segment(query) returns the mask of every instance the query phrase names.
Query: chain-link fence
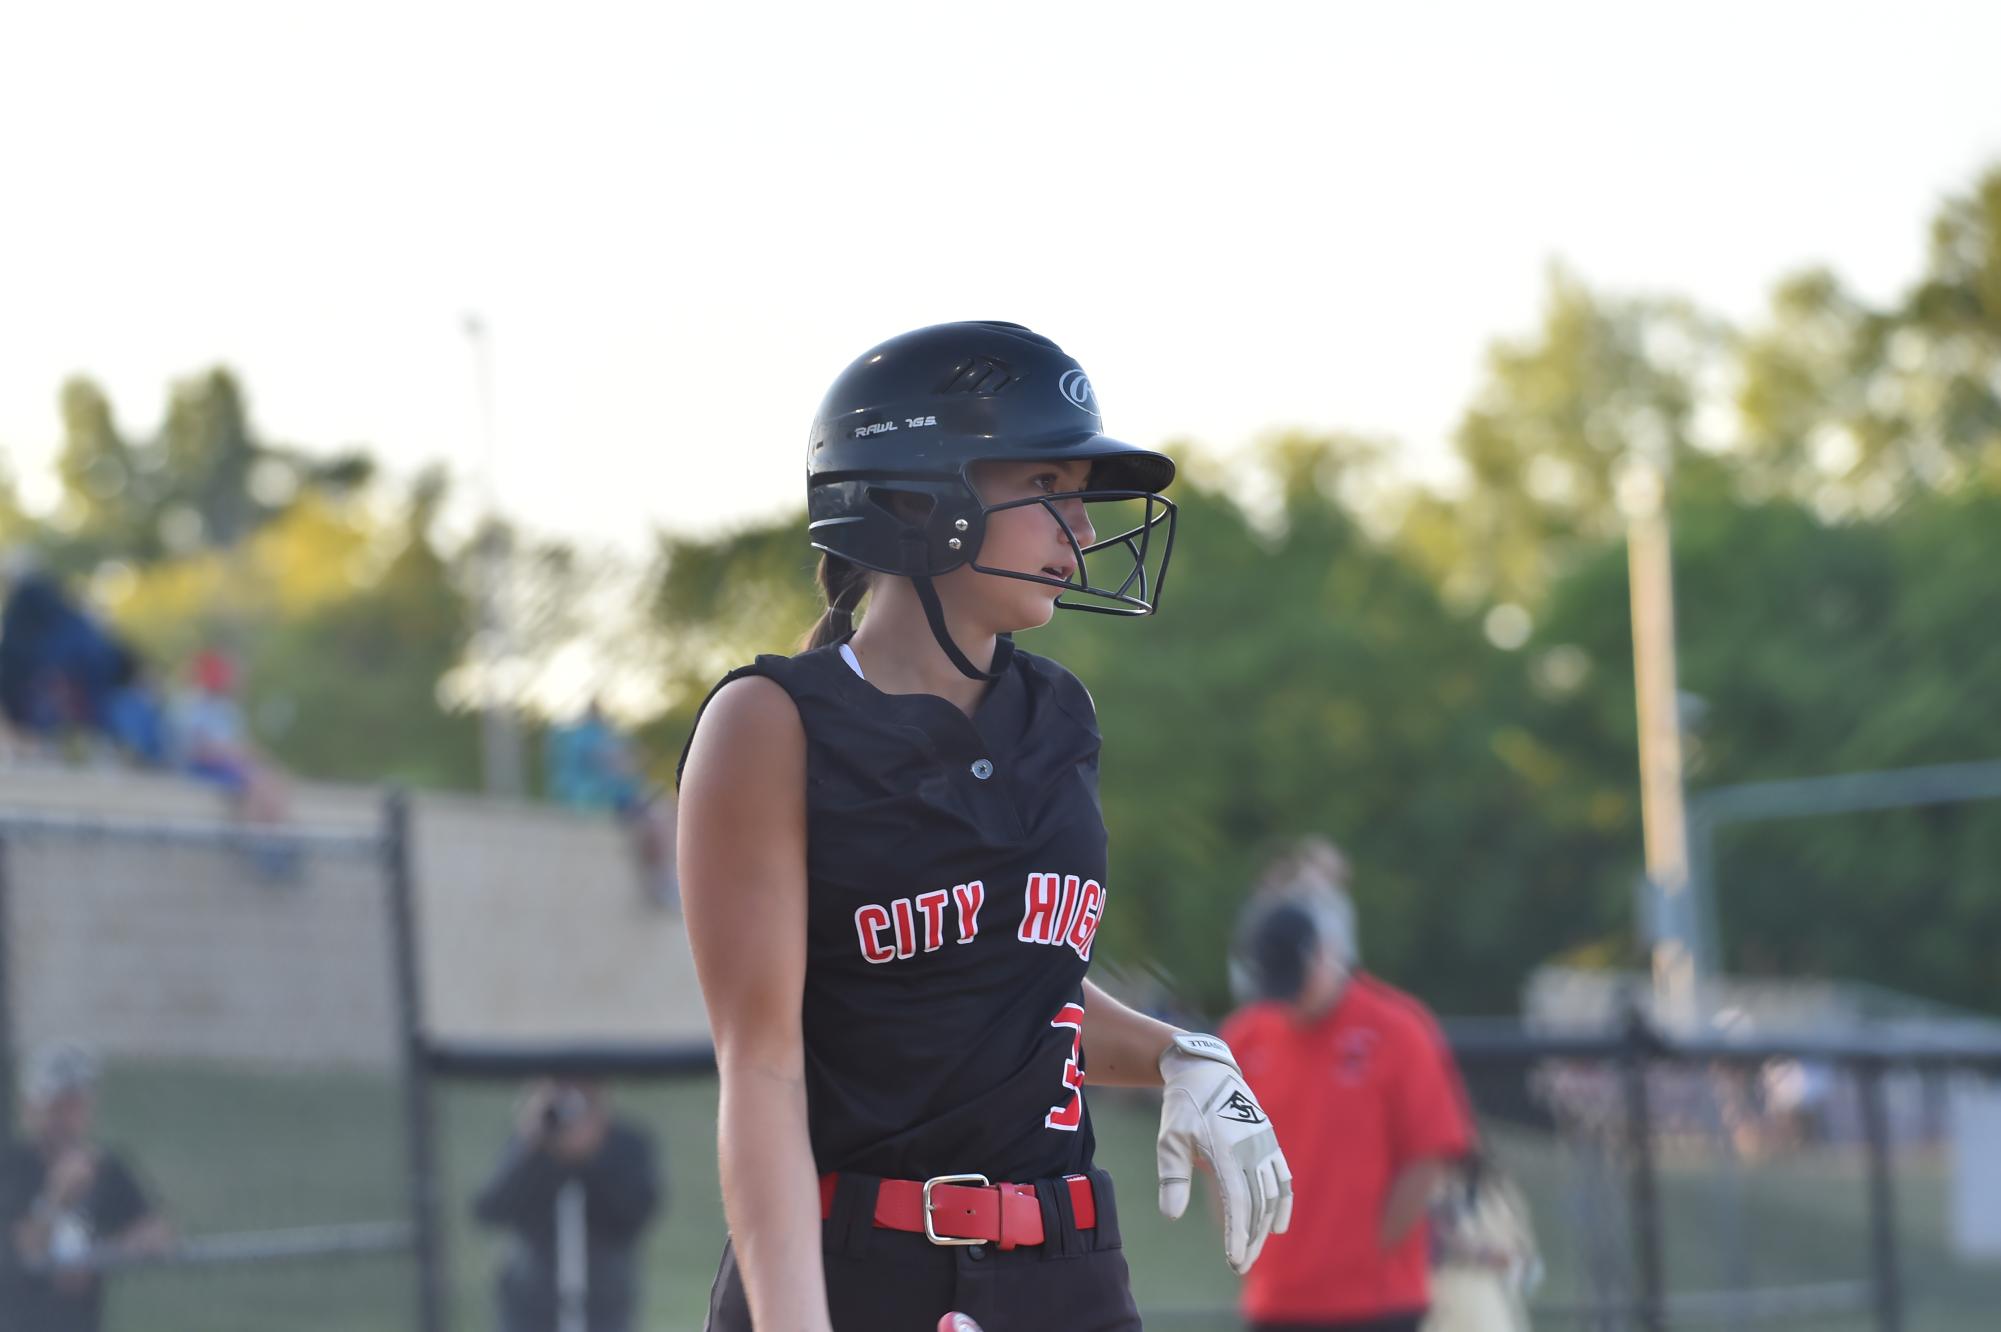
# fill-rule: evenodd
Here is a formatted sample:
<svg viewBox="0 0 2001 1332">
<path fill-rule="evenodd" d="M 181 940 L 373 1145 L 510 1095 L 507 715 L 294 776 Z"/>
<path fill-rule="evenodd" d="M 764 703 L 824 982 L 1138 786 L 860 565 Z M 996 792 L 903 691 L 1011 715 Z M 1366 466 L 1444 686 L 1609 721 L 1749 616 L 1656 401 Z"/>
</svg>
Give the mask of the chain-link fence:
<svg viewBox="0 0 2001 1332">
<path fill-rule="evenodd" d="M 1533 1299 L 1537 1324 L 1602 1330 L 1789 1327 L 1967 1332 L 2001 1326 L 2001 1265 L 1964 1193 L 1997 1150 L 1984 1112 L 2001 1066 L 2001 1044 L 1918 1045 L 1909 1041 L 1667 1040 L 1637 1020 L 1616 1033 L 1581 1037 L 1531 1035 L 1509 1026 L 1454 1024 L 1454 1042 L 1489 1150 L 1521 1187 L 1535 1216 L 1547 1275 Z"/>
<path fill-rule="evenodd" d="M 395 889 L 401 857 L 396 818 L 372 828 L 332 831 L 235 823 L 90 819 L 0 813 L 0 1064 L 11 1139 L 6 1189 L 27 1194 L 76 1146 L 93 1172 L 75 1207 L 54 1218 L 39 1256 L 11 1250 L 0 1261 L 60 1271 L 59 1283 L 102 1291 L 105 1328 L 169 1332 L 267 1332 L 276 1327 L 349 1332 L 409 1327 L 421 1273 L 413 1215 Z M 122 1251 L 139 1212 L 165 1220 L 171 1234 Z M 31 1317 L 16 1284 L 9 1328 Z M 66 1082 L 50 1083 L 48 1069 L 67 1067 Z M 129 1173 L 139 1198 L 113 1180 Z"/>
<path fill-rule="evenodd" d="M 725 1233 L 715 1167 L 716 1089 L 679 920 L 635 890 L 615 831 L 518 812 L 488 817 L 468 804 L 425 801 L 411 821 L 393 804 L 378 825 L 319 831 L 212 823 L 85 820 L 0 813 L 0 1062 L 23 1077 L 52 1042 L 80 1041 L 100 1059 L 95 1139 L 117 1151 L 175 1232 L 172 1247 L 106 1273 L 107 1329 L 475 1332 L 496 1325 L 498 1289 L 517 1242 L 478 1208 L 520 1134 L 523 1085 L 538 1077 L 602 1079 L 614 1111 L 649 1140 L 663 1196 L 635 1248 L 640 1328 L 698 1328 Z M 1553 1036 L 1506 1024 L 1447 1023 L 1486 1148 L 1528 1201 L 1545 1273 L 1530 1302 L 1535 1325 L 1606 1332 L 1783 1327 L 1964 1332 L 2001 1326 L 2001 1238 L 1989 1199 L 2001 1195 L 2001 1043 L 1914 1041 L 1668 1041 L 1641 1023 L 1598 1035 Z M 1101 1162 L 1114 1175 L 1136 1293 L 1155 1332 L 1236 1329 L 1235 1286 L 1203 1210 L 1170 1224 L 1153 1208 L 1156 1095 L 1107 1089 L 1091 1094 Z"/>
<path fill-rule="evenodd" d="M 1963 1214 L 1983 1156 L 2001 1153 L 2001 1142 L 1975 1142 L 1994 1100 L 2001 1046 L 1924 1047 L 1853 1042 L 1668 1042 L 1642 1025 L 1594 1037 L 1532 1035 L 1513 1024 L 1448 1023 L 1489 1159 L 1520 1189 L 1539 1240 L 1543 1276 L 1528 1300 L 1533 1326 L 1623 1332 L 1708 1328 L 1805 1328 L 1839 1332 L 1985 1332 L 2001 1324 L 2001 1260 L 1982 1254 Z M 645 1327 L 698 1328 L 724 1233 L 714 1168 L 715 1085 L 702 1050 L 434 1051 L 444 1082 L 445 1182 L 458 1330 L 493 1327 L 494 1280 L 505 1254 L 496 1234 L 473 1221 L 473 1204 L 509 1134 L 519 1089 L 505 1080 L 529 1069 L 610 1076 L 618 1105 L 657 1136 L 668 1168 L 669 1205 L 642 1244 Z M 1169 1223 L 1153 1209 L 1156 1095 L 1103 1088 L 1091 1095 L 1101 1163 L 1114 1174 L 1136 1294 L 1155 1332 L 1219 1332 L 1240 1328 L 1235 1285 L 1202 1209 Z"/>
</svg>

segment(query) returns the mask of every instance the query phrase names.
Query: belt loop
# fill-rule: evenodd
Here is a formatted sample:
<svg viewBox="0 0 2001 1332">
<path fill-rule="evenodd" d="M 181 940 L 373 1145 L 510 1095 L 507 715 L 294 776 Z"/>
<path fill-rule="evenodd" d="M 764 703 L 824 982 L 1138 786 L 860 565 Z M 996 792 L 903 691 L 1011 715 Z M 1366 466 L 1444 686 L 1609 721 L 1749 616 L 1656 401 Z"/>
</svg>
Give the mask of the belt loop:
<svg viewBox="0 0 2001 1332">
<path fill-rule="evenodd" d="M 1119 1249 L 1122 1244 L 1111 1176 L 1102 1168 L 1092 1167 L 1086 1174 L 1091 1186 L 1096 1213 L 1095 1224 L 1084 1242 L 1092 1251 Z M 1065 1207 L 1070 1204 L 1065 1189 Z"/>
<path fill-rule="evenodd" d="M 880 1181 L 878 1177 L 842 1172 L 838 1174 L 830 1224 L 830 1238 L 837 1251 L 853 1256 L 865 1256 L 873 1235 L 875 1207 Z"/>
<path fill-rule="evenodd" d="M 1066 1182 L 1060 1177 L 1050 1180 L 1039 1181 L 1035 1189 L 1043 1212 L 1045 1239 L 1044 1252 L 1067 1256 L 1083 1253 L 1087 1244 L 1078 1230 Z"/>
</svg>

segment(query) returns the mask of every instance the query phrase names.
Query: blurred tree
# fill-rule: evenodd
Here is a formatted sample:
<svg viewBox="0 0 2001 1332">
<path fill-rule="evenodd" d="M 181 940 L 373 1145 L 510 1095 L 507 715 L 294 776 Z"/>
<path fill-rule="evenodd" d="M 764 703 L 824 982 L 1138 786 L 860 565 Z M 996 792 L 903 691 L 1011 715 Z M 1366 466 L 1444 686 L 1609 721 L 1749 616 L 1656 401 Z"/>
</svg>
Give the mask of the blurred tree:
<svg viewBox="0 0 2001 1332">
<path fill-rule="evenodd" d="M 2001 601 L 1993 575 L 2001 523 L 2001 493 L 1974 489 L 1910 502 L 1882 520 L 1829 524 L 1799 500 L 1743 500 L 1728 472 L 1713 466 L 1695 482 L 1685 477 L 1676 505 L 1676 579 L 1683 688 L 1698 706 L 1688 721 L 1691 787 L 1992 758 L 2001 754 L 2001 703 L 1984 684 L 2001 665 Z M 1718 916 L 1729 970 L 1751 973 L 1863 979 L 2001 1012 L 2001 979 L 1990 963 L 2001 932 L 1995 865 L 2001 864 L 2001 805 L 1968 805 L 1879 815 L 1796 819 L 1731 831 L 1720 845 Z M 1537 634 L 1523 655 L 1539 701 L 1524 720 L 1556 762 L 1561 778 L 1538 803 L 1537 818 L 1549 836 L 1596 827 L 1599 866 L 1600 912 L 1611 913 L 1638 863 L 1605 850 L 1635 847 L 1633 690 L 1623 551 L 1608 542 L 1553 589 Z"/>
<path fill-rule="evenodd" d="M 1103 943 L 1109 958 L 1154 964 L 1175 978 L 1187 1000 L 1215 1010 L 1228 1001 L 1220 946 L 1262 857 L 1282 839 L 1312 831 L 1335 834 L 1355 857 L 1370 963 L 1456 1008 L 1510 1008 L 1523 970 L 1552 950 L 1601 938 L 1607 926 L 1586 861 L 1549 874 L 1537 858 L 1536 768 L 1496 721 L 1518 711 L 1524 688 L 1469 616 L 1449 610 L 1417 567 L 1367 536 L 1342 497 L 1370 494 L 1371 448 L 1355 440 L 1292 435 L 1269 442 L 1251 464 L 1265 479 L 1241 488 L 1276 498 L 1257 521 L 1236 501 L 1195 478 L 1215 470 L 1197 465 L 1177 487 L 1182 524 L 1161 617 L 1123 622 L 1066 613 L 1020 641 L 1074 669 L 1096 696 L 1106 737 L 1102 793 L 1113 846 L 1114 886 Z M 708 541 L 671 541 L 655 606 L 668 633 L 681 691 L 649 737 L 658 753 L 677 754 L 701 696 L 725 670 L 760 651 L 790 652 L 818 614 L 802 520 L 794 517 Z"/>
<path fill-rule="evenodd" d="M 1456 436 L 1466 484 L 1446 495 L 1400 489 L 1378 444 L 1341 436 L 1286 435 L 1227 468 L 1193 456 L 1176 487 L 1183 525 L 1161 617 L 1118 624 L 1067 614 L 1023 642 L 1068 664 L 1095 690 L 1106 734 L 1104 791 L 1115 878 L 1105 955 L 1161 964 L 1206 1008 L 1224 1003 L 1221 940 L 1262 854 L 1279 838 L 1325 831 L 1354 856 L 1368 963 L 1454 1011 L 1511 1009 L 1526 970 L 1556 954 L 1632 959 L 1632 889 L 1640 864 L 1625 550 L 1614 495 L 1635 457 L 1671 468 L 1682 685 L 1691 696 L 1690 775 L 1695 786 L 2001 755 L 2001 519 L 2001 170 L 1940 209 L 1922 279 L 1905 300 L 1874 310 L 1825 271 L 1790 277 L 1746 339 L 1676 299 L 1607 297 L 1556 268 L 1537 328 L 1498 346 Z M 440 536 L 441 478 L 393 494 L 358 453 L 324 463 L 257 439 L 235 380 L 220 370 L 179 385 L 157 439 L 134 442 L 87 380 L 64 387 L 61 520 L 38 531 L 165 663 L 219 638 L 244 652 L 253 723 L 286 763 L 311 776 L 473 785 L 478 752 L 462 653 L 472 627 L 469 553 Z M 662 705 L 645 738 L 663 776 L 713 680 L 758 652 L 791 652 L 819 611 L 800 515 L 708 539 L 662 536 L 653 568 L 517 534 L 504 591 L 515 634 L 502 665 L 507 696 L 560 712 L 623 680 L 632 711 Z M 1861 977 L 2001 1012 L 2000 808 L 1967 807 L 1783 824 L 1732 833 L 1720 850 L 1727 960 L 1748 970 Z M 0 484 L 0 526 L 27 527 Z"/>
<path fill-rule="evenodd" d="M 13 547 L 31 545 L 39 535 L 39 526 L 27 514 L 21 504 L 16 478 L 7 464 L 7 456 L 4 449 L 0 449 L 0 557 Z"/>
<path fill-rule="evenodd" d="M 1825 270 L 1805 271 L 1778 284 L 1766 322 L 1747 339 L 1738 401 L 1743 419 L 1745 478 L 1754 493 L 1787 495 L 1811 502 L 1823 518 L 1880 514 L 1913 494 L 1950 489 L 1973 476 L 1992 484 L 2001 474 L 2001 168 L 1983 175 L 1970 193 L 1947 200 L 1934 219 L 1924 275 L 1903 301 L 1888 309 L 1871 309 Z"/>
<path fill-rule="evenodd" d="M 387 561 L 371 579 L 350 563 L 349 571 L 367 580 L 344 596 L 324 600 L 311 614 L 281 624 L 255 641 L 250 658 L 257 714 L 273 732 L 273 748 L 289 764 L 323 778 L 473 789 L 480 779 L 477 717 L 442 703 L 439 684 L 459 660 L 470 628 L 470 608 L 449 561 L 436 546 L 432 532 L 446 489 L 441 475 L 429 472 L 417 482 L 400 521 L 389 531 Z"/>
<path fill-rule="evenodd" d="M 1725 327 L 1680 299 L 1607 299 L 1558 266 L 1551 268 L 1541 325 L 1529 339 L 1496 341 L 1489 354 L 1486 378 L 1458 427 L 1454 443 L 1467 477 L 1463 496 L 1420 506 L 1412 516 L 1410 541 L 1439 572 L 1452 599 L 1466 605 L 1485 599 L 1512 600 L 1532 607 L 1581 542 L 1605 538 L 1622 528 L 1616 496 L 1622 474 L 1637 461 L 1670 474 L 1702 448 L 1720 448 L 1713 413 L 1705 412 L 1726 376 L 1731 338 Z"/>
<path fill-rule="evenodd" d="M 134 450 L 121 434 L 106 396 L 92 381 L 78 376 L 64 384 L 59 399 L 65 434 L 56 465 L 63 488 L 61 523 L 73 536 L 63 549 L 66 564 L 88 568 L 110 555 L 148 556 L 157 550 L 156 536 L 146 521 L 145 482 Z"/>
<path fill-rule="evenodd" d="M 108 609 L 153 660 L 171 667 L 211 644 L 230 648 L 243 658 L 249 717 L 259 738 L 287 767 L 317 778 L 470 787 L 478 781 L 475 719 L 440 702 L 438 684 L 458 659 L 470 626 L 451 564 L 436 546 L 433 531 L 445 490 L 441 476 L 428 474 L 418 479 L 399 515 L 383 518 L 365 490 L 340 499 L 310 494 L 233 551 L 204 550 L 137 568 L 108 598 Z"/>
<path fill-rule="evenodd" d="M 1538 877 L 1533 863 L 1535 779 L 1511 762 L 1500 721 L 1519 710 L 1521 689 L 1472 616 L 1449 609 L 1424 574 L 1396 551 L 1370 539 L 1346 498 L 1369 492 L 1353 479 L 1370 454 L 1353 440 L 1295 435 L 1273 440 L 1249 466 L 1267 469 L 1280 505 L 1276 523 L 1254 524 L 1239 505 L 1197 484 L 1182 490 L 1183 529 L 1162 616 L 1123 625 L 1064 615 L 1027 642 L 1072 666 L 1096 694 L 1106 737 L 1103 791 L 1116 880 L 1104 936 L 1111 956 L 1154 961 L 1183 982 L 1190 998 L 1213 1010 L 1227 1002 L 1221 948 L 1252 878 L 1277 843 L 1308 832 L 1332 834 L 1353 858 L 1367 963 L 1388 976 L 1424 983 L 1427 995 L 1455 1010 L 1512 1008 L 1517 982 L 1532 961 L 1603 932 L 1588 897 L 1562 903 L 1566 885 Z"/>
<path fill-rule="evenodd" d="M 804 510 L 764 524 L 752 525 L 710 540 L 661 535 L 653 611 L 666 630 L 666 671 L 668 692 L 686 705 L 697 701 L 724 672 L 762 652 L 793 652 L 816 621 L 823 606 L 814 577 L 819 556 L 804 541 Z"/>
<path fill-rule="evenodd" d="M 508 627 L 496 685 L 502 696 L 530 712 L 565 720 L 578 714 L 594 699 L 617 717 L 628 720 L 657 714 L 666 702 L 664 637 L 647 604 L 655 593 L 654 568 L 608 547 L 588 548 L 569 541 L 524 539 L 509 534 L 500 595 Z M 470 704 L 476 693 L 468 670 L 447 678 L 447 694 Z M 470 602 L 476 600 L 470 549 L 460 557 L 461 585 Z"/>
<path fill-rule="evenodd" d="M 227 548 L 250 531 L 260 506 L 250 494 L 251 473 L 262 451 L 252 436 L 243 398 L 233 374 L 218 368 L 175 385 L 159 442 L 170 481 L 169 506 L 159 514 L 162 543 L 178 554 L 204 544 Z"/>
<path fill-rule="evenodd" d="M 63 492 L 58 509 L 39 536 L 52 566 L 72 574 L 90 574 L 105 560 L 143 564 L 236 545 L 308 492 L 339 499 L 366 486 L 375 466 L 365 454 L 353 450 L 315 457 L 258 440 L 251 428 L 240 389 L 230 373 L 219 368 L 173 385 L 164 424 L 155 439 L 134 441 L 120 430 L 106 395 L 92 380 L 77 376 L 64 385 L 59 399 L 64 432 L 56 464 Z"/>
<path fill-rule="evenodd" d="M 1968 194 L 1948 199 L 1934 220 L 1925 278 L 1905 302 L 1900 321 L 1917 335 L 1910 343 L 1888 347 L 1892 363 L 1912 381 L 1905 395 L 1914 439 L 1912 465 L 1927 482 L 1940 487 L 1972 474 L 1991 484 L 2001 477 L 2001 166 L 1982 176 Z"/>
</svg>

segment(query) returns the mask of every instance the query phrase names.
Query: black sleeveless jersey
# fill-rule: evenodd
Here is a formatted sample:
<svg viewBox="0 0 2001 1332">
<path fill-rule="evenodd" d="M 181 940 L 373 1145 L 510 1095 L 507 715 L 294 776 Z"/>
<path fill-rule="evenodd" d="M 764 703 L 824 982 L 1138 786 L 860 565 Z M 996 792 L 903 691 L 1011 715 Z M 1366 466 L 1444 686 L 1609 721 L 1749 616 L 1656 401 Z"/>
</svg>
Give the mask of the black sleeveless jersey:
<svg viewBox="0 0 2001 1332">
<path fill-rule="evenodd" d="M 1012 648 L 1004 638 L 1002 672 L 971 718 L 939 695 L 887 695 L 862 679 L 831 645 L 791 657 L 763 656 L 724 679 L 763 674 L 782 686 L 797 704 L 806 737 L 808 942 L 802 1013 L 811 1143 L 818 1169 L 914 1179 L 959 1172 L 1025 1182 L 1080 1171 L 1091 1165 L 1094 1142 L 1082 1095 L 1082 985 L 1106 899 L 1106 837 L 1096 786 L 1100 736 L 1088 691 L 1060 665 Z"/>
</svg>

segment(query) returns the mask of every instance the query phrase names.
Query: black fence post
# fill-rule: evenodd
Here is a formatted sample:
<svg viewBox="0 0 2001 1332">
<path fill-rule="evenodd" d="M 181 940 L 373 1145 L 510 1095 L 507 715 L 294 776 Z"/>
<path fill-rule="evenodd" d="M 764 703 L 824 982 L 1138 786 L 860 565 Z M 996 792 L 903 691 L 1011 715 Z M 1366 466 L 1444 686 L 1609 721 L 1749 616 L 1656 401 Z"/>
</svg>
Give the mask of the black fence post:
<svg viewBox="0 0 2001 1332">
<path fill-rule="evenodd" d="M 1885 1065 L 1879 1060 L 1867 1060 L 1857 1066 L 1868 1151 L 1871 1255 L 1871 1271 L 1878 1332 L 1902 1332 L 1903 1318 L 1892 1167 L 1892 1149 L 1884 1086 Z"/>
<path fill-rule="evenodd" d="M 391 790 L 385 800 L 385 864 L 390 900 L 398 1008 L 402 1020 L 401 1043 L 406 1140 L 418 1277 L 418 1315 L 420 1332 L 445 1332 L 446 1298 L 442 1267 L 444 1256 L 430 1066 L 424 1047 L 424 1017 L 418 957 L 418 923 L 413 882 L 409 798 L 403 790 Z"/>
<path fill-rule="evenodd" d="M 0 1142 L 13 1142 L 16 1138 L 16 1110 L 17 1066 L 10 971 L 11 940 L 9 931 L 10 897 L 8 886 L 8 841 L 4 834 L 0 834 Z"/>
<path fill-rule="evenodd" d="M 1637 1304 L 1639 1326 L 1647 1332 L 1664 1332 L 1666 1325 L 1663 1252 L 1647 1061 L 1651 1040 L 1644 1019 L 1637 1010 L 1629 1017 L 1622 1056 L 1627 1117 L 1627 1133 L 1632 1153 L 1631 1168 L 1631 1206 L 1639 1285 Z"/>
</svg>

